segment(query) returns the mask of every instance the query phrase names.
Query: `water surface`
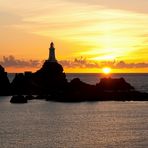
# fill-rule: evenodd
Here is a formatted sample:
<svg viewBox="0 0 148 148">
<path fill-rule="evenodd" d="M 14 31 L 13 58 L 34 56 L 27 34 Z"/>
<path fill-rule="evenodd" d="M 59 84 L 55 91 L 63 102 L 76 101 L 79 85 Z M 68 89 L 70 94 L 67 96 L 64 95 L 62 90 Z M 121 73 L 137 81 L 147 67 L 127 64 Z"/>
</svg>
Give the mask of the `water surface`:
<svg viewBox="0 0 148 148">
<path fill-rule="evenodd" d="M 68 104 L 64 103 L 58 103 L 42 101 L 39 100 L 29 101 L 29 103 L 20 105 L 14 104 L 10 104 L 9 101 L 10 97 L 0 97 L 0 147 L 5 148 L 42 148 L 73 147 L 88 148 L 101 147 L 101 148 L 105 147 L 114 148 L 114 147 L 121 148 L 140 148 L 142 147 L 147 148 L 148 144 L 148 102 L 111 102 L 81 103 L 72 103 Z"/>
</svg>

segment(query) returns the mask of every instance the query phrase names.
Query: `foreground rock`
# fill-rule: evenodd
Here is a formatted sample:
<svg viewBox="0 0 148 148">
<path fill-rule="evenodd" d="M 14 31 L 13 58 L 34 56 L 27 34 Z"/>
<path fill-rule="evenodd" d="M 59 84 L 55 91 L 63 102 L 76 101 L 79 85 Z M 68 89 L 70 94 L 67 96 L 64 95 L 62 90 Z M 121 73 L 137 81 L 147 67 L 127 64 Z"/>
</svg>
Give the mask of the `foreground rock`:
<svg viewBox="0 0 148 148">
<path fill-rule="evenodd" d="M 7 72 L 5 72 L 5 70 L 0 64 L 0 94 L 1 96 L 6 95 L 10 95 L 10 83 L 7 76 Z"/>
<path fill-rule="evenodd" d="M 25 97 L 21 95 L 16 95 L 18 96 L 12 96 L 11 100 L 9 101 L 12 103 L 27 103 L 28 101 L 26 97 L 25 99 Z"/>
<path fill-rule="evenodd" d="M 34 84 L 34 74 L 31 72 L 27 72 L 23 73 L 20 73 L 16 74 L 14 79 L 13 80 L 11 84 L 12 94 L 15 95 L 29 95 L 36 94 L 38 91 L 36 84 L 35 82 Z"/>
<path fill-rule="evenodd" d="M 66 89 L 68 83 L 67 82 L 66 76 L 64 72 L 63 73 L 63 68 L 59 63 L 55 62 L 53 62 L 45 61 L 42 67 L 38 71 L 34 73 L 28 72 L 16 74 L 15 78 L 14 79 L 11 84 L 12 91 L 14 95 L 19 95 L 17 94 L 26 95 L 42 95 L 51 93 L 57 91 Z"/>
<path fill-rule="evenodd" d="M 57 62 L 51 62 L 47 60 L 48 61 L 45 61 L 41 69 L 39 70 L 35 73 L 34 74 L 34 79 L 33 81 L 36 86 L 40 89 L 40 94 L 47 94 L 57 91 L 65 90 L 68 84 L 67 81 L 65 73 L 64 74 L 63 69 L 62 65 L 61 65 Z"/>
<path fill-rule="evenodd" d="M 134 89 L 134 87 L 132 86 L 123 79 L 125 78 L 102 78 L 98 84 L 96 84 L 97 89 L 104 91 L 133 91 Z"/>
<path fill-rule="evenodd" d="M 133 86 L 132 86 L 128 83 L 122 78 L 117 79 L 109 78 L 104 78 L 100 80 L 100 83 L 93 85 L 87 84 L 81 81 L 80 79 L 76 78 L 69 83 L 69 85 L 67 91 L 63 92 L 57 92 L 53 94 L 51 94 L 51 96 L 46 99 L 51 101 L 66 102 L 76 102 L 91 101 L 89 102 L 96 101 L 148 101 L 148 93 L 144 93 L 136 91 Z"/>
<path fill-rule="evenodd" d="M 45 62 L 41 69 L 35 73 L 33 73 L 17 74 L 15 78 L 12 83 L 13 93 L 16 95 L 27 95 L 26 99 L 43 99 L 49 101 L 68 102 L 99 101 L 148 101 L 148 93 L 144 93 L 136 91 L 133 86 L 132 86 L 123 79 L 125 78 L 117 78 L 119 79 L 111 78 L 102 78 L 99 83 L 95 85 L 91 85 L 83 82 L 78 78 L 73 79 L 71 82 L 67 82 L 65 74 L 61 65 L 57 63 L 55 63 Z M 37 97 L 32 97 L 32 95 L 37 95 Z"/>
</svg>

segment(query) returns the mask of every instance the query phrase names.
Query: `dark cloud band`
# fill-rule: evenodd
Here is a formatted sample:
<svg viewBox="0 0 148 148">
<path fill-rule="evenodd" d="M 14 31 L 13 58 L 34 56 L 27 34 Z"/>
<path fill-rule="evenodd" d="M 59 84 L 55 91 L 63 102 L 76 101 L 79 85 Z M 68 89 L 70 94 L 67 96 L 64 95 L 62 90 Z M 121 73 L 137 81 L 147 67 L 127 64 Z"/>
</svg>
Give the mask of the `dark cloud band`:
<svg viewBox="0 0 148 148">
<path fill-rule="evenodd" d="M 86 58 L 80 57 L 81 58 L 76 58 L 73 60 L 62 60 L 58 62 L 63 65 L 66 68 L 84 68 L 82 69 L 89 68 L 101 68 L 105 66 L 108 66 L 116 69 L 125 68 L 148 68 L 148 63 L 143 62 L 139 63 L 126 63 L 125 61 L 121 61 L 117 62 L 113 61 L 109 62 L 111 61 L 100 62 L 88 60 Z M 44 61 L 34 60 L 23 60 L 17 59 L 13 56 L 11 55 L 7 57 L 5 55 L 3 58 L 0 62 L 0 64 L 4 66 L 5 67 L 24 68 L 39 68 L 43 62 Z"/>
</svg>

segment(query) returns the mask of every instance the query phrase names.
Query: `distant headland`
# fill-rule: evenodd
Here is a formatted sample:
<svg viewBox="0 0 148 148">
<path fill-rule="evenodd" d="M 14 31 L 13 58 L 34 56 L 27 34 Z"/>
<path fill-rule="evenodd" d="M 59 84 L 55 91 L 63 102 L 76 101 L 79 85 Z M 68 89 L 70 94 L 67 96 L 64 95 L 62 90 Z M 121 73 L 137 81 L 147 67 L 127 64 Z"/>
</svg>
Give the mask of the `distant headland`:
<svg viewBox="0 0 148 148">
<path fill-rule="evenodd" d="M 58 62 L 55 55 L 55 50 L 54 43 L 52 42 L 49 49 L 49 58 L 45 61 L 40 69 L 33 73 L 31 72 L 17 73 L 11 84 L 8 79 L 7 74 L 4 68 L 0 65 L 0 96 L 12 96 L 10 103 L 27 103 L 28 100 L 33 99 L 44 99 L 48 101 L 69 102 L 95 101 L 148 101 L 148 93 L 140 92 L 138 91 L 132 86 L 122 78 L 114 79 L 116 78 L 102 78 L 96 85 L 92 85 L 82 82 L 79 78 L 75 78 L 69 82 L 66 80 L 66 75 L 62 66 Z"/>
</svg>

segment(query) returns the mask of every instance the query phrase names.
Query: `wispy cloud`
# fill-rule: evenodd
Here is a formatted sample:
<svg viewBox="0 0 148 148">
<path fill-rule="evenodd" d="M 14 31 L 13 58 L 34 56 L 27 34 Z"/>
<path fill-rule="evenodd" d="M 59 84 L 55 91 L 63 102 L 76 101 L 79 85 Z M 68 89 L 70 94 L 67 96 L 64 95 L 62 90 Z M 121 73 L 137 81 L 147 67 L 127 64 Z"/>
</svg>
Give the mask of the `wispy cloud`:
<svg viewBox="0 0 148 148">
<path fill-rule="evenodd" d="M 85 58 L 81 57 L 80 58 L 76 58 L 73 60 L 64 60 L 58 61 L 66 68 L 100 68 L 100 66 L 97 62 L 93 61 L 86 60 Z"/>
<path fill-rule="evenodd" d="M 138 12 L 144 13 L 148 13 L 147 5 L 148 7 L 148 1 L 146 0 L 123 0 L 125 1 L 121 0 L 90 0 L 92 1 L 88 0 L 74 0 L 76 1 L 71 1 L 73 3 L 80 3 L 78 4 L 82 3 L 84 4 L 96 6 L 101 5 L 105 7 L 111 8 L 114 9 L 120 9 L 133 11 Z M 68 1 L 70 2 L 70 0 L 66 0 Z"/>
<path fill-rule="evenodd" d="M 68 60 L 60 61 L 60 62 L 64 67 L 69 68 L 101 68 L 107 66 L 111 67 L 112 68 L 116 69 L 127 68 L 125 69 L 132 68 L 148 68 L 148 63 L 140 62 L 142 63 L 127 63 L 124 61 L 108 61 L 100 62 L 88 60 L 84 59 L 86 58 L 80 57 L 82 58 L 77 58 L 73 60 Z"/>
<path fill-rule="evenodd" d="M 115 64 L 115 68 L 148 68 L 148 63 L 127 63 L 123 61 L 121 61 Z"/>
<path fill-rule="evenodd" d="M 41 65 L 41 61 L 35 60 L 25 60 L 17 59 L 13 56 L 11 55 L 7 57 L 4 56 L 2 60 L 1 59 L 0 64 L 4 66 L 4 67 L 8 67 L 21 68 L 37 68 Z"/>
<path fill-rule="evenodd" d="M 76 69 L 74 68 L 86 69 L 86 68 L 91 70 L 91 69 L 95 68 L 100 69 L 104 67 L 108 66 L 114 69 L 128 69 L 135 68 L 133 69 L 144 68 L 148 68 L 148 63 L 140 62 L 142 63 L 127 63 L 124 61 L 105 61 L 101 62 L 89 60 L 85 59 L 87 58 L 81 57 L 80 58 L 76 58 L 72 60 L 60 60 L 59 63 L 66 69 Z M 13 56 L 9 55 L 11 56 L 6 57 L 4 56 L 0 63 L 2 65 L 6 68 L 10 68 L 10 67 L 15 69 L 18 68 L 36 68 L 36 70 L 40 68 L 43 63 L 43 61 L 35 60 L 25 60 L 17 59 Z"/>
<path fill-rule="evenodd" d="M 27 15 L 23 17 L 23 23 L 14 25 L 12 26 L 20 30 L 29 31 L 34 34 L 49 37 L 53 36 L 55 38 L 76 44 L 78 43 L 82 45 L 83 43 L 83 47 L 80 52 L 88 50 L 92 53 L 95 49 L 99 53 L 104 52 L 104 56 L 112 56 L 109 52 L 113 52 L 115 59 L 118 57 L 125 57 L 131 59 L 129 55 L 134 53 L 137 49 L 137 46 L 148 46 L 144 41 L 148 39 L 148 37 L 142 35 L 148 33 L 148 26 L 147 28 L 148 20 L 148 14 L 142 13 L 136 11 L 132 11 L 125 9 L 114 9 L 114 7 L 108 5 L 106 1 L 105 3 L 94 1 L 90 3 L 93 5 L 83 5 L 86 3 L 73 3 L 64 1 L 64 3 L 58 3 L 60 4 L 52 3 L 49 11 L 46 7 L 44 12 L 37 9 L 37 12 L 27 16 Z M 70 52 L 72 56 L 76 53 L 76 49 Z M 53 11 L 52 6 L 59 11 Z M 90 54 L 84 56 L 90 57 L 90 55 Z M 120 58 L 121 61 L 126 59 Z M 109 50 L 107 54 L 105 50 Z M 97 57 L 91 57 L 92 59 Z M 122 3 L 120 0 L 120 4 Z M 90 48 L 88 47 L 93 46 Z M 119 2 L 116 3 L 119 4 Z"/>
</svg>

